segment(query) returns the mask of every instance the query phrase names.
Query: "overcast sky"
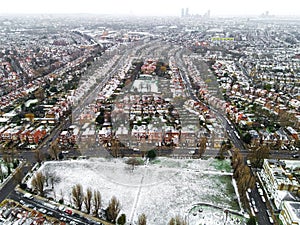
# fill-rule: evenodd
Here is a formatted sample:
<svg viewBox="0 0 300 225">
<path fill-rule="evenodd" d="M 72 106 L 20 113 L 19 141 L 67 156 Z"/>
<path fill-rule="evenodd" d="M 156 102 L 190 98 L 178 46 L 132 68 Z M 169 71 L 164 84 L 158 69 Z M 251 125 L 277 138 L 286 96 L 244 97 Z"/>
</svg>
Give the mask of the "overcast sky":
<svg viewBox="0 0 300 225">
<path fill-rule="evenodd" d="M 203 15 L 207 10 L 210 10 L 212 16 L 225 15 L 259 15 L 266 11 L 269 11 L 270 15 L 300 15 L 300 0 L 247 0 L 249 1 L 241 0 L 146 0 L 91 0 L 0 0 L 1 2 L 0 13 L 67 13 L 85 13 L 108 14 L 139 15 L 137 16 L 146 15 L 146 16 L 153 15 L 181 16 L 181 8 L 189 8 L 190 14 L 199 14 Z"/>
</svg>

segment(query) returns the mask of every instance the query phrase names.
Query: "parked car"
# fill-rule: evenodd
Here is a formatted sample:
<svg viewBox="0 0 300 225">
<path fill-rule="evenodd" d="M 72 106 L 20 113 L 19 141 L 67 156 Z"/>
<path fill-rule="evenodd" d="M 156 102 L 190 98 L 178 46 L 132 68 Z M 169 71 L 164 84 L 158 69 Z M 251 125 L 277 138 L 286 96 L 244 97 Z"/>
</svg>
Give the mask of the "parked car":
<svg viewBox="0 0 300 225">
<path fill-rule="evenodd" d="M 43 208 L 39 208 L 38 211 L 44 214 L 48 213 L 47 212 L 47 210 Z"/>
<path fill-rule="evenodd" d="M 68 209 L 65 210 L 65 211 L 67 214 L 72 215 L 73 214 L 72 210 Z"/>
</svg>

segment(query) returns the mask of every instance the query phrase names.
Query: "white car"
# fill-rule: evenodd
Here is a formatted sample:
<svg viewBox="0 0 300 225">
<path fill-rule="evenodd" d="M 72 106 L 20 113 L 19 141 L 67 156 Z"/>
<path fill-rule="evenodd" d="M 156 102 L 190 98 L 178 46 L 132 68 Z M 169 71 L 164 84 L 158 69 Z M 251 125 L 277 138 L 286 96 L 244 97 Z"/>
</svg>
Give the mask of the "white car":
<svg viewBox="0 0 300 225">
<path fill-rule="evenodd" d="M 47 213 L 47 210 L 43 208 L 39 208 L 41 209 L 38 209 L 38 211 L 44 214 Z"/>
</svg>

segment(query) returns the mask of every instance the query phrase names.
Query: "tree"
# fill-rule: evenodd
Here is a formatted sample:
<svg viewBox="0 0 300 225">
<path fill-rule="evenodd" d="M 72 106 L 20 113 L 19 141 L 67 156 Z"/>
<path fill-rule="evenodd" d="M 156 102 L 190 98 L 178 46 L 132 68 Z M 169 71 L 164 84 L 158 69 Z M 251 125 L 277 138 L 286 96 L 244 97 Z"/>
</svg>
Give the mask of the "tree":
<svg viewBox="0 0 300 225">
<path fill-rule="evenodd" d="M 120 147 L 120 143 L 118 139 L 116 137 L 112 137 L 111 140 L 111 153 L 113 157 L 118 157 Z"/>
<path fill-rule="evenodd" d="M 4 174 L 1 166 L 0 167 L 0 178 L 1 184 L 3 182 L 4 178 Z"/>
<path fill-rule="evenodd" d="M 253 166 L 257 168 L 261 168 L 263 164 L 264 159 L 268 158 L 270 153 L 270 149 L 269 146 L 265 145 L 261 145 L 261 146 L 253 148 L 250 154 L 249 155 L 249 159 L 250 159 Z"/>
<path fill-rule="evenodd" d="M 176 222 L 174 218 L 171 218 L 168 224 L 169 225 L 176 225 Z"/>
<path fill-rule="evenodd" d="M 242 137 L 244 138 L 242 138 L 245 143 L 247 144 L 251 144 L 252 138 L 251 134 L 248 132 Z"/>
<path fill-rule="evenodd" d="M 54 158 L 56 160 L 58 160 L 58 155 L 59 157 L 60 150 L 56 141 L 51 145 L 51 147 L 49 149 L 49 153 L 53 159 Z"/>
<path fill-rule="evenodd" d="M 84 202 L 88 215 L 90 212 L 91 208 L 92 192 L 91 188 L 88 188 L 86 191 L 86 195 L 84 197 Z"/>
<path fill-rule="evenodd" d="M 130 157 L 127 161 L 126 159 L 126 164 L 131 165 L 132 166 L 132 170 L 134 170 L 134 167 L 141 164 L 140 163 L 135 157 L 131 158 Z"/>
<path fill-rule="evenodd" d="M 119 218 L 117 220 L 117 224 L 120 225 L 124 225 L 126 222 L 126 215 L 125 214 L 121 214 Z"/>
<path fill-rule="evenodd" d="M 138 225 L 146 225 L 147 221 L 146 219 L 146 215 L 144 213 L 142 214 L 138 217 Z"/>
<path fill-rule="evenodd" d="M 41 87 L 37 89 L 34 93 L 35 98 L 36 98 L 40 101 L 42 101 L 44 98 L 44 93 L 45 93 L 43 88 Z"/>
<path fill-rule="evenodd" d="M 72 191 L 72 199 L 74 203 L 76 208 L 80 211 L 82 207 L 83 199 L 83 189 L 81 184 L 75 184 L 77 185 L 73 186 Z"/>
<path fill-rule="evenodd" d="M 34 156 L 36 160 L 39 164 L 39 166 L 44 159 L 42 152 L 40 150 L 36 150 Z"/>
<path fill-rule="evenodd" d="M 223 141 L 220 147 L 220 150 L 218 156 L 220 160 L 221 158 L 221 160 L 225 159 L 224 153 L 228 150 L 230 149 L 230 145 L 224 141 Z"/>
<path fill-rule="evenodd" d="M 176 218 L 171 218 L 168 224 L 169 225 L 187 225 L 186 221 L 185 221 L 179 216 L 174 217 Z"/>
<path fill-rule="evenodd" d="M 101 195 L 99 191 L 97 189 L 97 191 L 95 190 L 94 192 L 93 199 L 94 213 L 93 211 L 94 215 L 98 216 L 98 212 L 102 205 L 101 202 Z"/>
<path fill-rule="evenodd" d="M 33 113 L 27 113 L 29 114 L 25 114 L 25 118 L 29 119 L 30 122 L 33 122 L 34 121 L 34 117 L 35 117 Z"/>
<path fill-rule="evenodd" d="M 207 142 L 207 138 L 205 137 L 201 137 L 199 142 L 198 145 L 198 154 L 200 158 L 201 158 L 204 153 L 206 149 Z"/>
<path fill-rule="evenodd" d="M 97 117 L 95 121 L 96 121 L 98 125 L 103 125 L 103 124 L 105 120 L 105 112 L 103 108 L 102 110 L 101 108 L 100 113 Z"/>
<path fill-rule="evenodd" d="M 31 184 L 35 190 L 37 190 L 40 195 L 42 196 L 44 195 L 44 191 L 45 179 L 46 179 L 43 173 L 41 172 L 37 172 L 33 178 L 31 182 Z"/>
<path fill-rule="evenodd" d="M 22 180 L 22 176 L 23 178 L 22 173 L 22 172 L 20 168 L 16 168 L 15 172 L 13 178 L 14 176 L 15 181 L 19 184 L 21 184 Z"/>
<path fill-rule="evenodd" d="M 11 157 L 9 155 L 5 154 L 3 156 L 4 165 L 6 166 L 7 170 L 7 175 L 8 177 L 11 173 Z"/>
<path fill-rule="evenodd" d="M 150 160 L 151 160 L 155 159 L 157 155 L 156 154 L 155 150 L 151 150 L 147 152 L 147 156 L 146 157 Z"/>
<path fill-rule="evenodd" d="M 57 93 L 58 91 L 58 90 L 56 86 L 52 86 L 49 90 L 50 92 Z"/>
<path fill-rule="evenodd" d="M 247 222 L 247 225 L 256 225 L 256 217 L 252 216 L 251 216 Z"/>
<path fill-rule="evenodd" d="M 240 153 L 238 149 L 234 149 L 233 151 L 232 160 L 232 165 L 234 172 L 234 176 L 236 179 L 236 173 L 238 172 L 237 168 L 242 164 L 244 163 L 242 154 Z"/>
<path fill-rule="evenodd" d="M 109 205 L 106 210 L 106 213 L 108 221 L 115 223 L 116 221 L 116 219 L 121 209 L 121 206 L 119 200 L 114 196 L 110 199 Z"/>
</svg>

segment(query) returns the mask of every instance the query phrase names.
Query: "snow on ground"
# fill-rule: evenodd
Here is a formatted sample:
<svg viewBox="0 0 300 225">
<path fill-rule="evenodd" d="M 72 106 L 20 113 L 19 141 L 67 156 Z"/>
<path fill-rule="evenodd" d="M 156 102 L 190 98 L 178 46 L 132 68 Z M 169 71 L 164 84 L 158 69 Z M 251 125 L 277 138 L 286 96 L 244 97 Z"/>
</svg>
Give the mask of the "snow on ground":
<svg viewBox="0 0 300 225">
<path fill-rule="evenodd" d="M 82 184 L 84 191 L 89 187 L 93 189 L 101 192 L 104 207 L 107 207 L 109 201 L 114 194 L 120 201 L 122 206 L 121 213 L 125 213 L 129 222 L 136 222 L 139 214 L 146 213 L 149 225 L 162 225 L 167 224 L 171 217 L 178 215 L 184 218 L 194 217 L 189 215 L 196 204 L 203 202 L 229 209 L 238 211 L 240 210 L 235 199 L 236 195 L 232 183 L 232 179 L 229 173 L 219 171 L 215 169 L 215 163 L 214 159 L 202 160 L 180 159 L 160 158 L 147 165 L 137 166 L 132 171 L 132 167 L 124 163 L 125 159 L 114 159 L 92 158 L 87 160 L 53 161 L 44 163 L 39 170 L 45 172 L 54 174 L 59 178 L 54 185 L 55 195 L 51 190 L 50 195 L 55 196 L 57 201 L 62 193 L 66 202 L 70 201 L 71 197 L 70 193 L 73 186 L 77 184 Z M 212 220 L 220 218 L 220 222 L 225 220 L 218 216 Z M 200 224 L 197 220 L 192 224 Z M 207 224 L 211 224 L 207 218 Z M 214 213 L 218 210 L 213 209 Z M 213 224 L 217 224 L 215 220 Z"/>
</svg>

